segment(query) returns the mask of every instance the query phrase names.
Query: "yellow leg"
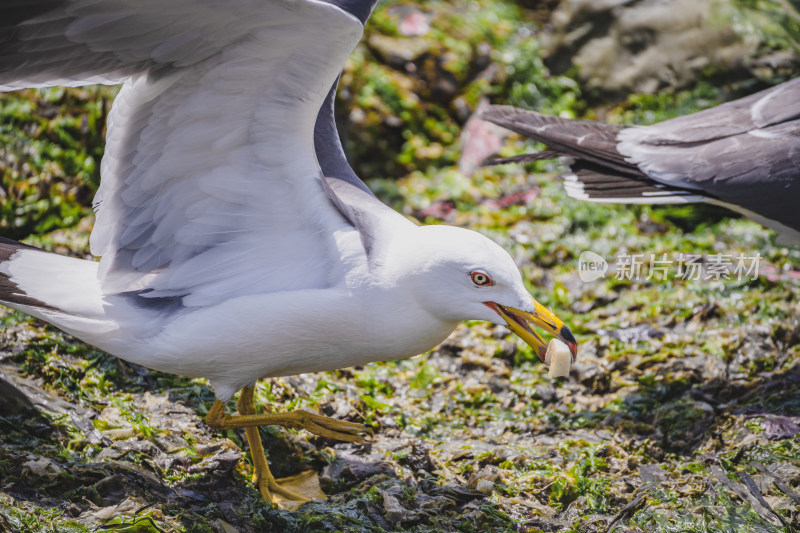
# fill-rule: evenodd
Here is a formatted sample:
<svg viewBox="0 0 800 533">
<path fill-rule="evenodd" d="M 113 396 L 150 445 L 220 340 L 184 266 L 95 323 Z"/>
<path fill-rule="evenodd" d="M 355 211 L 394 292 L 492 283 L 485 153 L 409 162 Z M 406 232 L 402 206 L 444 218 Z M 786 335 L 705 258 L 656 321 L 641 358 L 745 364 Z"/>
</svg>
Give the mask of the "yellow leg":
<svg viewBox="0 0 800 533">
<path fill-rule="evenodd" d="M 366 428 L 361 424 L 337 420 L 303 410 L 299 410 L 286 413 L 274 413 L 254 414 L 254 405 L 252 411 L 247 414 L 231 415 L 224 412 L 225 404 L 218 400 L 214 404 L 206 416 L 206 423 L 216 429 L 229 429 L 253 427 L 265 425 L 278 425 L 298 429 L 305 429 L 310 432 L 323 437 L 352 442 L 361 442 L 365 435 Z M 252 404 L 253 387 L 246 387 L 242 389 L 242 394 L 248 394 L 250 398 L 249 402 Z"/>
<path fill-rule="evenodd" d="M 263 498 L 268 502 L 272 502 L 272 493 L 279 494 L 288 499 L 298 501 L 307 501 L 308 499 L 301 495 L 278 485 L 270 471 L 259 432 L 258 426 L 244 427 L 250 449 L 251 456 L 254 468 L 253 482 L 258 488 Z M 254 387 L 245 387 L 241 392 L 237 405 L 237 409 L 240 415 L 255 415 L 255 406 L 253 400 Z"/>
<path fill-rule="evenodd" d="M 240 415 L 230 415 L 224 412 L 225 404 L 218 399 L 206 415 L 206 423 L 216 429 L 224 429 L 245 428 L 255 472 L 253 480 L 266 501 L 272 501 L 272 493 L 279 494 L 285 498 L 297 501 L 305 501 L 309 499 L 300 494 L 280 486 L 271 474 L 266 458 L 258 429 L 259 425 L 280 425 L 288 427 L 305 429 L 320 436 L 353 442 L 362 441 L 365 430 L 364 425 L 341 421 L 302 410 L 286 413 L 274 413 L 256 414 L 253 398 L 254 386 L 242 388 L 237 406 Z"/>
</svg>

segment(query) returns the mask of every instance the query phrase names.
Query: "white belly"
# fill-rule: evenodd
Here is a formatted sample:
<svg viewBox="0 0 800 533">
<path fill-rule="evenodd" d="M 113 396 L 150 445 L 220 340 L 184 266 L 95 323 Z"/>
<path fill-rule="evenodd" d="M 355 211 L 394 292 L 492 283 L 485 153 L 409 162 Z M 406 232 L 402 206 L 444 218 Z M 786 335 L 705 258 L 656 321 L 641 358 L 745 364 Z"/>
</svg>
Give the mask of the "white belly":
<svg viewBox="0 0 800 533">
<path fill-rule="evenodd" d="M 410 357 L 431 349 L 448 337 L 458 323 L 441 321 L 408 303 L 386 308 L 378 298 L 354 297 L 344 289 L 325 289 L 243 297 L 212 307 L 185 313 L 164 328 L 160 334 L 144 342 L 115 342 L 102 348 L 129 361 L 162 371 L 194 377 L 205 377 L 210 380 L 219 398 L 225 400 L 242 387 L 262 377 L 289 375 L 335 369 L 376 361 Z"/>
</svg>

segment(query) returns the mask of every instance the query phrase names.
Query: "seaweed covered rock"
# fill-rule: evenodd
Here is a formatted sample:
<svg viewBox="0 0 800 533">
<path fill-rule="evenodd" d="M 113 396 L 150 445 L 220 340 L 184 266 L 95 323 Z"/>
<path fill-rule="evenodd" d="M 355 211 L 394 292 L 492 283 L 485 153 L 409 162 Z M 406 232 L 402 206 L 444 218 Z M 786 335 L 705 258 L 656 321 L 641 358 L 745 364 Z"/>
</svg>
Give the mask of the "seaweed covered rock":
<svg viewBox="0 0 800 533">
<path fill-rule="evenodd" d="M 706 2 L 683 0 L 664 2 L 653 0 L 618 1 L 563 0 L 552 15 L 550 28 L 545 37 L 546 64 L 555 72 L 560 73 L 574 67 L 586 87 L 595 91 L 601 96 L 618 96 L 633 92 L 650 93 L 666 89 L 684 89 L 694 84 L 697 79 L 723 76 L 727 79 L 740 79 L 751 75 L 753 69 L 769 67 L 769 71 L 796 68 L 798 62 L 796 37 L 800 32 L 792 31 L 791 24 L 797 25 L 800 18 L 792 16 L 792 8 L 771 0 L 717 0 Z"/>
</svg>

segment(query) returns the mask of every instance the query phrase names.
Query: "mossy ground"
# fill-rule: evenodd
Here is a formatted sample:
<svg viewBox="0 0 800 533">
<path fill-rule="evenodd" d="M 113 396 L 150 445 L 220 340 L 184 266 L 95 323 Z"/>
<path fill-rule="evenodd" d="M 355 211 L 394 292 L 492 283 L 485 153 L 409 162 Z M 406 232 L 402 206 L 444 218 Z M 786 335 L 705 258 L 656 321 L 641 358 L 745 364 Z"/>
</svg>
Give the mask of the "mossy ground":
<svg viewBox="0 0 800 533">
<path fill-rule="evenodd" d="M 777 246 L 773 232 L 717 208 L 596 206 L 567 199 L 555 175 L 555 164 L 485 169 L 468 178 L 457 170 L 462 104 L 472 108 L 481 96 L 569 115 L 595 114 L 571 78 L 547 76 L 531 34 L 537 15 L 505 2 L 483 6 L 458 2 L 438 9 L 412 68 L 380 55 L 401 41 L 395 15 L 382 5 L 365 40 L 346 69 L 340 105 L 359 170 L 383 199 L 404 213 L 438 223 L 419 214 L 442 200 L 457 208 L 449 223 L 483 231 L 513 253 L 533 295 L 567 321 L 580 342 L 580 358 L 568 378 L 552 380 L 527 347 L 502 328 L 480 323 L 462 325 L 441 347 L 412 359 L 264 381 L 257 386 L 257 403 L 279 411 L 305 407 L 370 426 L 375 434 L 365 445 L 343 444 L 272 426 L 261 431 L 276 477 L 315 469 L 330 500 L 288 512 L 264 503 L 248 480 L 251 468 L 242 431 L 212 432 L 201 421 L 215 397 L 205 382 L 150 371 L 96 351 L 42 323 L 12 311 L 4 311 L 0 371 L 0 531 L 228 532 L 233 531 L 717 531 L 788 532 L 800 528 L 800 441 L 792 426 L 800 423 L 800 249 Z M 668 257 L 683 252 L 710 258 L 761 255 L 759 275 L 682 280 L 674 262 L 665 276 L 656 271 L 640 280 L 617 279 L 614 260 L 621 256 Z M 25 241 L 64 253 L 86 255 L 90 224 L 88 200 L 66 194 L 75 201 L 66 215 L 52 206 L 12 227 L 38 231 Z M 679 94 L 638 95 L 602 111 L 611 120 L 647 123 L 712 105 L 725 97 L 714 85 L 703 84 Z M 6 110 L 17 101 L 48 102 L 64 120 L 99 124 L 98 99 L 109 93 L 92 91 L 30 92 L 0 100 Z M 64 182 L 96 186 L 97 142 L 76 145 L 63 167 Z M 586 284 L 577 277 L 577 258 L 588 249 L 613 262 L 606 278 Z M 539 190 L 527 204 L 500 209 L 491 200 L 517 192 Z M 49 126 L 33 131 L 5 118 L 1 135 L 57 130 Z M 67 127 L 68 140 L 48 134 L 42 142 L 71 145 L 78 131 Z M 32 149 L 45 164 L 55 153 L 33 142 Z M 514 138 L 503 150 L 509 155 L 529 147 Z M 501 73 L 479 75 L 494 65 Z"/>
</svg>

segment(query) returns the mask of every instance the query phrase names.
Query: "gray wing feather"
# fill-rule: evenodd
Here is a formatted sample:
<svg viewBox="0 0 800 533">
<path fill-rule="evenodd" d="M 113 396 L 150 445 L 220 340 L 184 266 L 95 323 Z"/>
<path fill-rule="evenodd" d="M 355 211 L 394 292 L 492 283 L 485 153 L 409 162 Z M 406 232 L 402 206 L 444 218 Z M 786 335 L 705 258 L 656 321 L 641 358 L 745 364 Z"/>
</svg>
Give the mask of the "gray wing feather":
<svg viewBox="0 0 800 533">
<path fill-rule="evenodd" d="M 658 124 L 641 128 L 636 128 L 639 141 L 653 144 L 688 143 L 701 143 L 745 133 L 758 129 L 791 121 L 800 118 L 800 77 L 763 91 L 706 110 L 662 122 Z M 625 135 L 632 135 L 630 131 Z"/>
<path fill-rule="evenodd" d="M 35 0 L 30 2 L 6 1 L 0 3 L 0 79 L 0 90 L 12 90 L 20 88 L 56 85 L 79 85 L 89 83 L 115 83 L 145 68 L 141 61 L 127 61 L 118 53 L 113 51 L 98 38 L 85 39 L 87 30 L 105 24 L 113 29 L 115 21 L 118 33 L 132 26 L 119 15 L 90 16 L 81 18 L 80 2 L 61 0 Z M 105 36 L 109 40 L 119 40 L 119 33 Z"/>
<path fill-rule="evenodd" d="M 800 84 L 799 78 L 758 93 L 706 110 L 650 126 L 624 128 L 595 122 L 563 119 L 505 106 L 492 106 L 480 114 L 483 118 L 546 144 L 549 151 L 486 163 L 520 162 L 564 155 L 574 158 L 572 180 L 581 183 L 571 185 L 584 200 L 644 203 L 649 194 L 662 191 L 658 201 L 715 201 L 753 216 L 783 232 L 786 227 L 800 231 Z"/>
<path fill-rule="evenodd" d="M 617 150 L 617 135 L 622 127 L 593 121 L 565 119 L 509 106 L 496 106 L 492 105 L 478 113 L 479 117 L 547 145 L 553 153 L 575 157 L 607 166 L 622 172 L 635 172 L 635 167 L 626 162 L 624 158 Z"/>
<path fill-rule="evenodd" d="M 694 189 L 728 204 L 738 206 L 795 229 L 800 229 L 800 156 L 800 78 L 772 88 L 711 109 L 651 126 L 627 128 L 619 134 L 619 151 L 651 178 L 667 185 Z"/>
<path fill-rule="evenodd" d="M 254 1 L 225 4 L 215 0 L 161 2 L 156 0 L 139 0 L 135 2 L 86 0 L 32 0 L 30 7 L 17 0 L 0 0 L 0 90 L 59 85 L 73 86 L 94 83 L 119 83 L 132 76 L 146 71 L 151 73 L 194 65 L 215 55 L 259 26 L 258 16 L 248 17 L 248 13 L 253 13 L 261 7 Z"/>
<path fill-rule="evenodd" d="M 182 304 L 196 307 L 256 290 L 269 291 L 323 286 L 330 282 L 330 272 L 318 277 L 314 268 L 299 276 L 299 269 L 324 261 L 336 251 L 331 235 L 323 230 L 340 222 L 339 213 L 319 187 L 320 171 L 311 136 L 319 108 L 344 61 L 361 34 L 362 23 L 335 4 L 312 0 L 136 0 L 71 0 L 22 9 L 19 2 L 0 1 L 0 21 L 13 12 L 13 25 L 8 23 L 2 37 L 8 45 L 0 50 L 0 85 L 4 88 L 82 83 L 127 78 L 111 112 L 97 218 L 91 239 L 92 250 L 103 257 L 98 271 L 105 293 L 136 292 L 153 299 L 187 295 Z M 47 49 L 57 50 L 55 61 Z"/>
<path fill-rule="evenodd" d="M 324 176 L 336 178 L 346 182 L 370 195 L 375 196 L 356 174 L 347 160 L 335 122 L 334 103 L 338 78 L 336 83 L 332 86 L 320 110 L 315 124 L 314 139 L 316 153 L 321 170 Z"/>
</svg>

